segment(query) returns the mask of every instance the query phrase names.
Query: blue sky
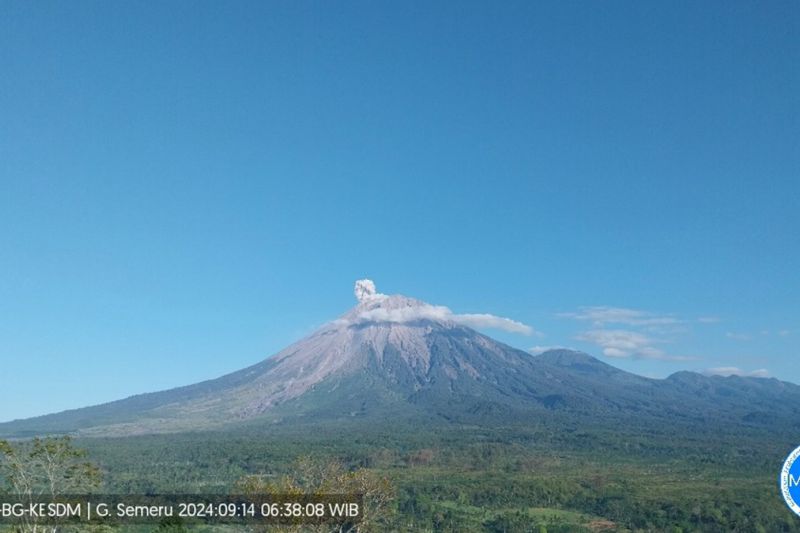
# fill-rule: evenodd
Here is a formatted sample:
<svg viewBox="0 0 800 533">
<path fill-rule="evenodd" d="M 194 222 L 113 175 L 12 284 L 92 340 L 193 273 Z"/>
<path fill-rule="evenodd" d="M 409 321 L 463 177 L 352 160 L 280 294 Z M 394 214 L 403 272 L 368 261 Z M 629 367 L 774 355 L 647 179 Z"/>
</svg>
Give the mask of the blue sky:
<svg viewBox="0 0 800 533">
<path fill-rule="evenodd" d="M 403 293 L 465 313 L 492 313 L 531 325 L 539 335 L 486 331 L 519 348 L 566 346 L 583 349 L 621 368 L 659 378 L 678 370 L 733 367 L 800 383 L 797 345 L 800 338 L 800 182 L 800 5 L 796 2 L 109 2 L 7 2 L 0 10 L 0 420 L 43 414 L 211 378 L 259 361 L 353 306 L 353 281 L 371 277 L 383 293 Z"/>
</svg>

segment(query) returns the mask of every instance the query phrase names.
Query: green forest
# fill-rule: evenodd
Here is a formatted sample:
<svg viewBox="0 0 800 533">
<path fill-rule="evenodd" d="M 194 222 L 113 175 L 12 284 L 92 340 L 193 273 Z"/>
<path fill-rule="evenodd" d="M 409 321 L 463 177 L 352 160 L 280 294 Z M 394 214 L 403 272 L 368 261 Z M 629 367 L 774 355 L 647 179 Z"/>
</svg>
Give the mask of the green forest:
<svg viewBox="0 0 800 533">
<path fill-rule="evenodd" d="M 80 464 L 98 468 L 84 471 L 95 484 L 91 490 L 119 494 L 234 494 L 244 490 L 285 492 L 290 487 L 324 492 L 357 480 L 361 488 L 382 499 L 370 519 L 358 526 L 358 531 L 454 531 L 521 532 L 669 531 L 674 533 L 696 531 L 785 532 L 800 531 L 800 520 L 784 506 L 776 482 L 779 466 L 791 443 L 791 436 L 763 435 L 755 431 L 726 434 L 711 428 L 647 430 L 562 427 L 539 425 L 492 427 L 387 423 L 369 427 L 342 424 L 244 429 L 237 432 L 204 432 L 132 437 L 79 439 L 72 441 Z M 123 528 L 132 531 L 266 531 L 287 529 L 254 526 L 226 527 L 185 524 L 175 521 L 154 525 Z M 31 443 L 7 443 L 7 447 L 20 449 Z M 11 492 L 6 468 L 3 490 Z M 306 473 L 317 472 L 314 482 Z"/>
</svg>

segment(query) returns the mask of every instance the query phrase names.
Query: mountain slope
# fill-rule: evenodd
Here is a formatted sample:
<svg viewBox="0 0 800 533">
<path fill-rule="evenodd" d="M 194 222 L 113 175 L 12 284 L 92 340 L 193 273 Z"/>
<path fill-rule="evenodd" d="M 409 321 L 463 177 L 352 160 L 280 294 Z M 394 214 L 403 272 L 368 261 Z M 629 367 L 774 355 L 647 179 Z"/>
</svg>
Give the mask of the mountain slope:
<svg viewBox="0 0 800 533">
<path fill-rule="evenodd" d="M 712 419 L 727 424 L 779 424 L 800 425 L 800 418 L 793 406 L 800 405 L 800 387 L 770 379 L 709 377 L 687 372 L 676 374 L 665 380 L 653 380 L 624 372 L 583 353 L 556 349 L 536 357 L 501 343 L 464 325 L 446 309 L 402 296 L 386 296 L 362 287 L 358 305 L 340 318 L 262 362 L 220 378 L 167 391 L 145 394 L 106 404 L 29 419 L 0 424 L 0 436 L 23 437 L 47 433 L 134 434 L 220 428 L 243 423 L 269 424 L 334 419 L 341 417 L 371 419 L 388 416 L 424 417 L 459 423 L 524 423 L 532 417 L 570 417 L 575 420 L 628 420 L 700 423 Z"/>
</svg>

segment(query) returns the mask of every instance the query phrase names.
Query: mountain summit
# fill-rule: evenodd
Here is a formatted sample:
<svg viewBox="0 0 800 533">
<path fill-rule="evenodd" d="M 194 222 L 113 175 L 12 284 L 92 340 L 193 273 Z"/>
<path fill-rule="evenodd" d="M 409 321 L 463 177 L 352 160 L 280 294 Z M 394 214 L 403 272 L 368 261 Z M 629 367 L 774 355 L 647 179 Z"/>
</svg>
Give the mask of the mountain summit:
<svg viewBox="0 0 800 533">
<path fill-rule="evenodd" d="M 584 353 L 567 350 L 555 350 L 536 356 L 503 344 L 472 329 L 473 325 L 498 327 L 526 333 L 531 328 L 509 319 L 490 315 L 455 314 L 448 307 L 433 305 L 405 296 L 380 294 L 371 280 L 358 280 L 355 285 L 356 306 L 303 339 L 259 363 L 217 379 L 157 393 L 145 394 L 106 404 L 0 425 L 0 436 L 29 436 L 47 433 L 122 434 L 181 431 L 225 427 L 235 424 L 285 424 L 342 418 L 371 420 L 388 416 L 470 423 L 523 423 L 527 419 L 555 416 L 594 421 L 605 418 L 661 420 L 668 418 L 701 423 L 711 417 L 738 424 L 758 422 L 760 412 L 769 412 L 771 418 L 799 422 L 791 406 L 800 403 L 800 387 L 768 379 L 707 377 L 687 372 L 692 378 L 648 379 L 619 370 Z"/>
</svg>

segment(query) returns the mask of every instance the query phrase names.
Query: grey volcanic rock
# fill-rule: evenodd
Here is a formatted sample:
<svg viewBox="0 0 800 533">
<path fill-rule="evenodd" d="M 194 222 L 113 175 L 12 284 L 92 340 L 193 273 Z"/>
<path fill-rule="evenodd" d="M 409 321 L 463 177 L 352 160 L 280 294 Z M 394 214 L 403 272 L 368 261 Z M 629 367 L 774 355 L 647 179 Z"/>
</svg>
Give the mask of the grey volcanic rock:
<svg viewBox="0 0 800 533">
<path fill-rule="evenodd" d="M 464 325 L 448 309 L 403 296 L 382 296 L 364 279 L 355 289 L 359 304 L 344 315 L 264 361 L 217 379 L 166 391 L 140 395 L 115 402 L 0 425 L 0 436 L 22 437 L 50 433 L 75 433 L 87 435 L 135 434 L 221 428 L 232 424 L 327 420 L 341 416 L 370 418 L 392 416 L 437 418 L 443 421 L 523 423 L 532 417 L 567 416 L 579 420 L 637 419 L 644 421 L 719 419 L 731 424 L 756 424 L 766 419 L 759 414 L 770 412 L 769 420 L 800 426 L 800 418 L 792 406 L 800 405 L 800 387 L 770 379 L 708 377 L 686 371 L 664 380 L 652 380 L 619 370 L 584 353 L 567 350 L 553 350 L 536 357 L 499 342 Z"/>
</svg>

